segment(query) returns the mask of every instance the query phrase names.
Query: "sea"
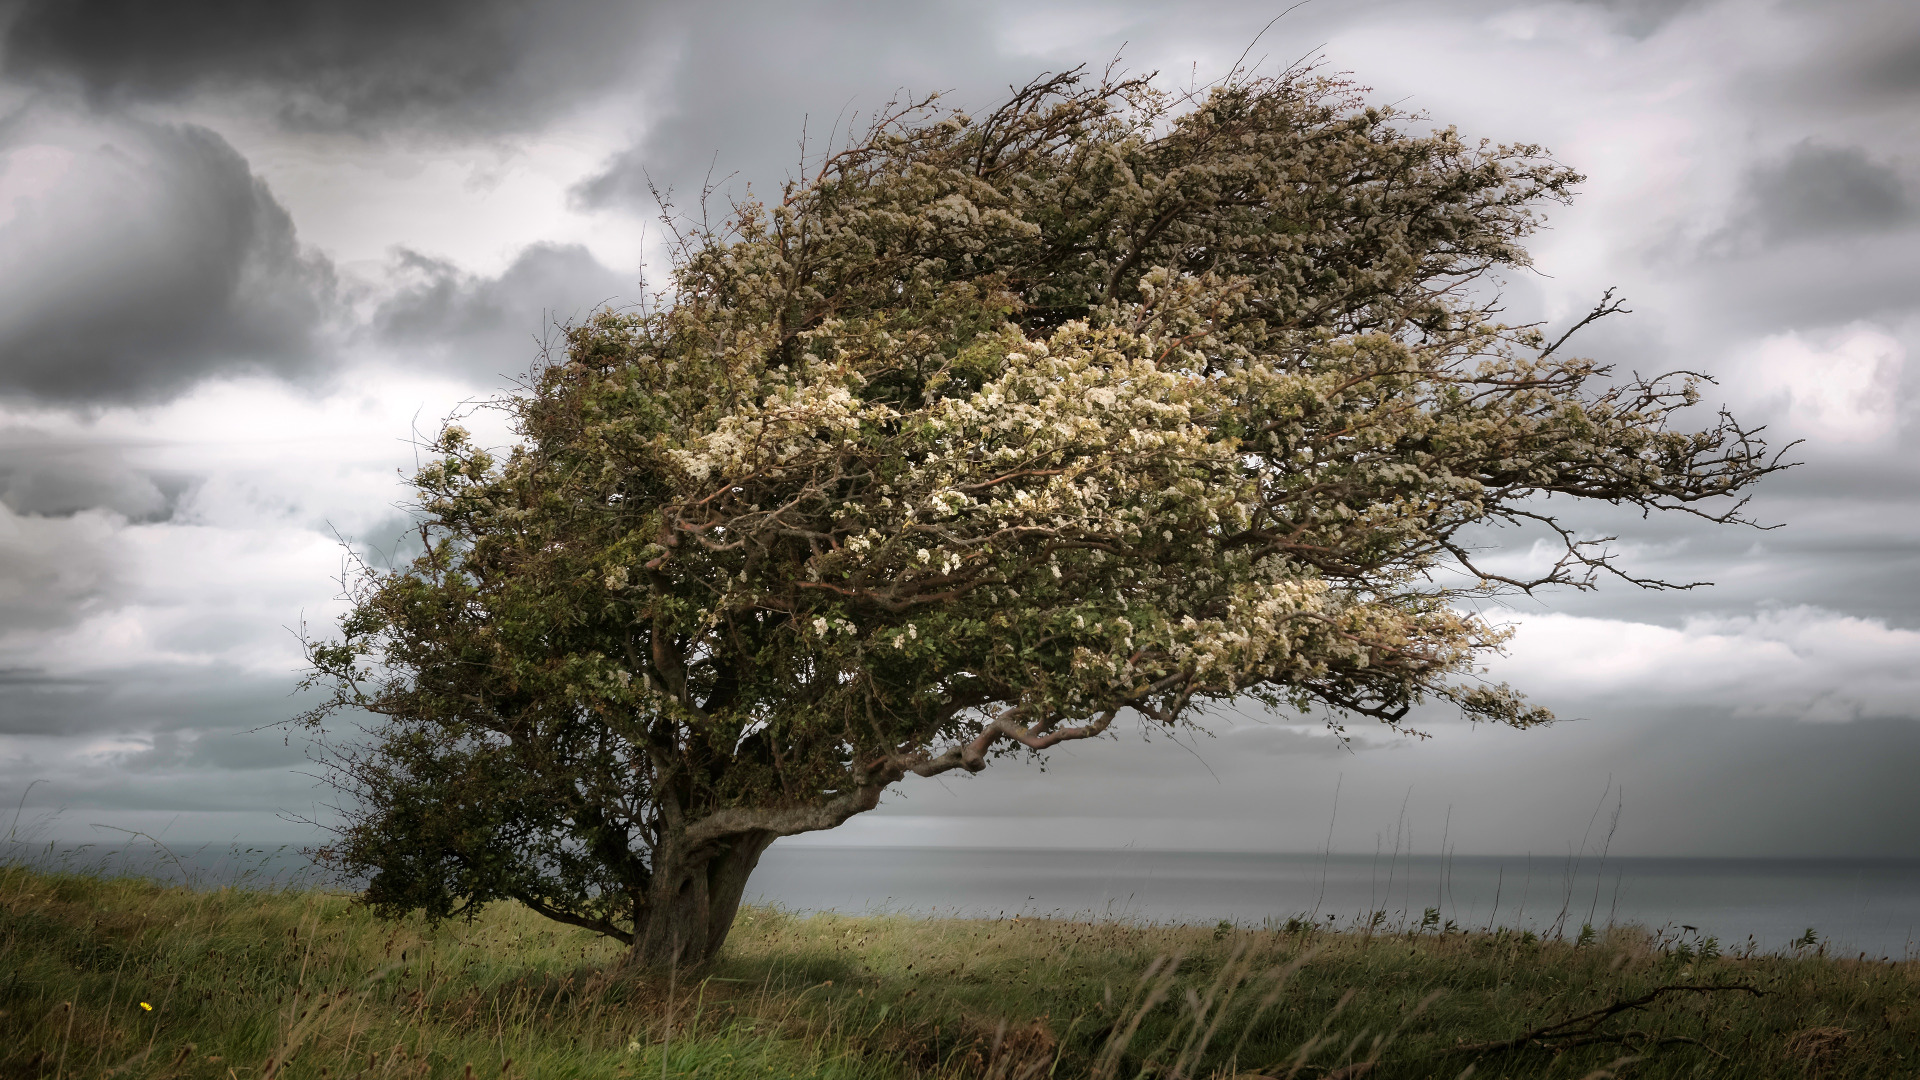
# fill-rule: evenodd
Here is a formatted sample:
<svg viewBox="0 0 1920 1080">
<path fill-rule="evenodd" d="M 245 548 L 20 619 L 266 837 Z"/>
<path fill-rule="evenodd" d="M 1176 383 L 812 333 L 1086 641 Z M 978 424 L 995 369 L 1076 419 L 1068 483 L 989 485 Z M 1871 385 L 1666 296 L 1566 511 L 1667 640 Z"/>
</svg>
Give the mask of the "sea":
<svg viewBox="0 0 1920 1080">
<path fill-rule="evenodd" d="M 1121 849 L 1081 850 L 852 846 L 776 843 L 764 856 L 749 885 L 747 901 L 799 912 L 887 913 L 992 918 L 1037 917 L 1279 928 L 1308 921 L 1342 930 L 1499 930 L 1576 939 L 1584 927 L 1639 926 L 1671 943 L 1700 947 L 1710 937 L 1722 953 L 1814 951 L 1875 959 L 1920 959 L 1920 859 L 1356 855 L 1333 852 L 1289 854 Z M 0 863 L 135 875 L 205 887 L 334 885 L 290 845 L 174 844 L 134 845 L 0 845 Z"/>
<path fill-rule="evenodd" d="M 1583 927 L 1641 926 L 1666 940 L 1698 947 L 1710 937 L 1723 953 L 1823 950 L 1829 955 L 1920 959 L 1920 860 L 1780 858 L 1554 858 L 1534 856 L 1375 856 L 1182 851 L 836 847 L 774 845 L 763 858 L 749 888 L 750 899 L 799 911 L 894 912 L 999 918 L 1021 916 L 1284 927 L 1289 919 L 1348 929 L 1455 928 L 1465 930 L 1501 929 L 1576 939 Z"/>
</svg>

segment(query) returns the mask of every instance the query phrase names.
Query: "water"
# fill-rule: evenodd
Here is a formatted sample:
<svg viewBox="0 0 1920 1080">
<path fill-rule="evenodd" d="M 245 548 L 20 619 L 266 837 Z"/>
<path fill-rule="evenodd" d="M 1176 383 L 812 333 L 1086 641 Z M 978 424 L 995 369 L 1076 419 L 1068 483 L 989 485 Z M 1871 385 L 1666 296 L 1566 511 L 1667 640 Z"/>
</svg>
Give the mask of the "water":
<svg viewBox="0 0 1920 1080">
<path fill-rule="evenodd" d="M 197 888 L 237 887 L 269 890 L 338 885 L 331 876 L 313 865 L 296 844 L 255 845 L 233 842 L 209 843 L 175 842 L 164 846 L 142 839 L 87 844 L 31 843 L 0 840 L 0 865 L 21 865 L 48 872 L 71 872 L 140 877 L 171 885 L 185 884 Z"/>
<path fill-rule="evenodd" d="M 1582 925 L 1636 924 L 1699 938 L 1717 936 L 1723 951 L 1782 951 L 1812 928 L 1831 956 L 1920 957 L 1920 860 L 1635 858 L 1571 861 L 1563 857 L 1397 857 L 1144 851 L 839 847 L 776 844 L 765 856 L 749 887 L 755 898 L 800 910 L 897 911 L 986 916 L 1028 914 L 1253 925 L 1305 916 L 1343 928 L 1366 924 L 1379 911 L 1383 926 L 1419 923 L 1428 907 L 1465 930 L 1497 926 L 1576 935 Z"/>
<path fill-rule="evenodd" d="M 1152 851 L 846 847 L 780 842 L 766 853 L 749 886 L 749 899 L 806 911 L 895 911 L 985 916 L 1024 914 L 1251 925 L 1305 916 L 1343 928 L 1366 924 L 1377 911 L 1386 927 L 1419 922 L 1428 907 L 1465 930 L 1496 926 L 1575 935 L 1582 924 L 1633 924 L 1719 940 L 1723 951 L 1783 951 L 1811 927 L 1830 955 L 1920 958 L 1920 860 L 1844 859 L 1586 858 L 1307 855 Z M 0 860 L 59 869 L 131 874 L 198 886 L 298 887 L 333 884 L 292 846 L 154 844 L 137 842 L 80 846 L 0 844 Z"/>
</svg>

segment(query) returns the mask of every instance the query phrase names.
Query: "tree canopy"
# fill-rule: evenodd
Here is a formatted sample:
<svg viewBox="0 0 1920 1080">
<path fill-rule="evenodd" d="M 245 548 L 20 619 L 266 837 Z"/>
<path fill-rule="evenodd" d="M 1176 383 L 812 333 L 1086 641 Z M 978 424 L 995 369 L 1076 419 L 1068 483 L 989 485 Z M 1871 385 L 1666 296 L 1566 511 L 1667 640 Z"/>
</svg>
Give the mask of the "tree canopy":
<svg viewBox="0 0 1920 1080">
<path fill-rule="evenodd" d="M 1739 521 L 1736 497 L 1779 463 L 1729 416 L 1696 430 L 1674 422 L 1699 396 L 1697 377 L 1623 378 L 1497 316 L 1493 273 L 1528 264 L 1521 240 L 1581 178 L 1534 147 L 1468 142 L 1313 71 L 1233 78 L 1187 94 L 1077 71 L 1038 80 L 981 116 L 908 102 L 768 201 L 735 204 L 723 223 L 680 225 L 669 287 L 642 308 L 596 312 L 500 406 L 520 439 L 496 453 L 450 422 L 414 480 L 424 553 L 406 566 L 356 577 L 339 637 L 311 644 L 312 682 L 332 691 L 307 721 L 371 712 L 365 735 L 332 743 L 348 819 L 326 856 L 367 879 L 374 906 L 440 916 L 503 897 L 629 942 L 645 963 L 700 961 L 721 945 L 755 861 L 774 838 L 840 825 L 906 776 L 981 769 L 993 756 L 1100 736 L 1125 712 L 1171 727 L 1235 698 L 1401 724 L 1421 701 L 1446 701 L 1473 718 L 1526 727 L 1551 718 L 1507 688 L 1478 681 L 1476 663 L 1503 635 L 1473 612 L 1473 598 L 1618 574 L 1603 541 L 1578 536 L 1549 512 L 1558 496 Z M 1476 566 L 1470 531 L 1492 523 L 1543 529 L 1562 555 L 1530 580 Z"/>
</svg>

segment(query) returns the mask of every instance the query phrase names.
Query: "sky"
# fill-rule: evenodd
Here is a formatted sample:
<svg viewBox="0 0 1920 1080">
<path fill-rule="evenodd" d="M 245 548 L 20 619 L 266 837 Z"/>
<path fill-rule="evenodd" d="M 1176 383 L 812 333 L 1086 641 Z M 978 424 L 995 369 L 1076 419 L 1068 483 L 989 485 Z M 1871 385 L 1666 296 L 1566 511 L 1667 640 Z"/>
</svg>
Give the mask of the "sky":
<svg viewBox="0 0 1920 1080">
<path fill-rule="evenodd" d="M 1208 718 L 1211 735 L 1121 737 L 1056 749 L 1045 771 L 1010 759 L 977 776 L 914 781 L 821 842 L 1364 852 L 1552 853 L 1598 844 L 1616 805 L 1615 854 L 1920 857 L 1920 220 L 1920 9 L 1906 1 L 1315 0 L 1293 9 L 1259 2 L 708 3 L 307 0 L 14 0 L 0 4 L 0 799 L 44 840 L 107 840 L 110 826 L 187 842 L 314 842 L 324 800 L 301 740 L 274 725 L 301 710 L 299 634 L 337 618 L 344 544 L 379 558 L 408 530 L 402 476 L 443 416 L 512 387 L 562 321 L 639 298 L 664 264 L 655 188 L 697 207 L 699 190 L 771 192 L 811 152 L 900 94 L 932 91 L 977 110 L 1038 73 L 1112 59 L 1173 84 L 1220 75 L 1244 53 L 1270 71 L 1312 59 L 1475 139 L 1540 143 L 1588 178 L 1530 244 L 1536 266 L 1504 282 L 1510 318 L 1566 326 L 1614 286 L 1632 309 L 1575 339 L 1587 354 L 1628 371 L 1698 370 L 1718 378 L 1707 397 L 1798 447 L 1799 468 L 1767 479 L 1749 508 L 1771 531 L 1566 509 L 1639 575 L 1715 584 L 1677 593 L 1604 588 L 1517 598 L 1488 612 L 1516 629 L 1492 671 L 1565 719 L 1524 733 L 1424 714 L 1418 739 L 1359 724 L 1337 740 L 1321 718 L 1227 710 Z M 1506 564 L 1540 558 L 1525 538 L 1493 537 Z"/>
</svg>

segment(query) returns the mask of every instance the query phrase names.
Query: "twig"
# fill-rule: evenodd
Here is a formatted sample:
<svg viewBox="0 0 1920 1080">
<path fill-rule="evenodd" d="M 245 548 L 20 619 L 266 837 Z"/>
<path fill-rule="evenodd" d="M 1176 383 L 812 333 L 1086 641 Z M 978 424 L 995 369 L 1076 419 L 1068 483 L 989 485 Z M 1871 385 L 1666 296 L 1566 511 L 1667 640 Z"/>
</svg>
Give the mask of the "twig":
<svg viewBox="0 0 1920 1080">
<path fill-rule="evenodd" d="M 1530 1045 L 1558 1051 L 1578 1046 L 1601 1043 L 1626 1044 L 1633 1042 L 1655 1045 L 1685 1043 L 1710 1048 L 1690 1037 L 1670 1036 L 1653 1039 L 1641 1032 L 1605 1033 L 1597 1030 L 1608 1019 L 1622 1012 L 1642 1010 L 1665 994 L 1687 992 L 1704 994 L 1725 991 L 1737 991 L 1763 997 L 1767 992 L 1746 984 L 1715 984 L 1707 985 L 1671 984 L 1656 988 L 1637 998 L 1614 1002 L 1601 1008 L 1540 1027 L 1508 1040 L 1460 1045 L 1453 1048 L 1455 1053 L 1489 1053 L 1520 1049 Z"/>
<path fill-rule="evenodd" d="M 182 877 L 182 885 L 191 886 L 192 882 L 190 875 L 177 855 L 164 843 L 146 832 L 93 822 L 90 827 L 98 829 L 106 829 L 126 833 L 131 836 L 146 839 L 155 844 L 157 848 L 171 859 Z"/>
<path fill-rule="evenodd" d="M 1623 300 L 1614 300 L 1615 288 L 1609 287 L 1593 309 L 1539 354 L 1539 359 L 1543 360 L 1555 352 L 1580 329 L 1613 313 L 1631 313 L 1631 309 L 1625 309 Z"/>
</svg>

